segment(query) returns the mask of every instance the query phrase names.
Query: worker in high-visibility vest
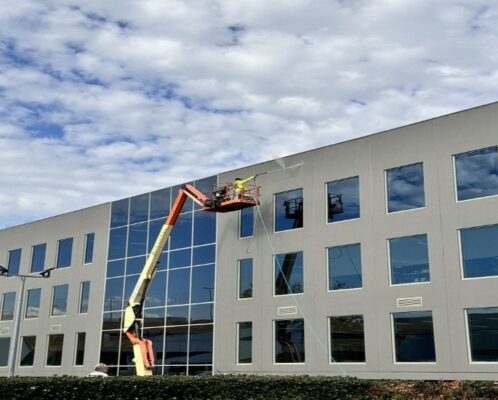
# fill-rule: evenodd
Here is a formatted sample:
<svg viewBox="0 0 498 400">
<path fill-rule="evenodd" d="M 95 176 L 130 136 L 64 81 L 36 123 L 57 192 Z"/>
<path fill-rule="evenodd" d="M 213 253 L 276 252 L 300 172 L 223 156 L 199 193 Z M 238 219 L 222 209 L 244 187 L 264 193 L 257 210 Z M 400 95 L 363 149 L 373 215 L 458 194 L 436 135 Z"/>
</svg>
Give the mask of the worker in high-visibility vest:
<svg viewBox="0 0 498 400">
<path fill-rule="evenodd" d="M 255 178 L 255 176 L 252 176 L 245 179 L 237 178 L 236 178 L 233 184 L 236 198 L 240 199 L 245 191 L 247 190 L 247 183 Z"/>
</svg>

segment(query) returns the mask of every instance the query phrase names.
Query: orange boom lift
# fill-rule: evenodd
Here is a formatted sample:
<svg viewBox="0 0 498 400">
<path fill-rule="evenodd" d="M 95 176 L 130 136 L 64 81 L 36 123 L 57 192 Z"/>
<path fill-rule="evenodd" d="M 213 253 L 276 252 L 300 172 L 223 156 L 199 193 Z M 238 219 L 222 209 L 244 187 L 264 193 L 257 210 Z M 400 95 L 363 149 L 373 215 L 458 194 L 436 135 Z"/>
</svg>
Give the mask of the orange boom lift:
<svg viewBox="0 0 498 400">
<path fill-rule="evenodd" d="M 202 211 L 225 213 L 259 205 L 259 187 L 254 184 L 245 186 L 243 190 L 237 189 L 231 183 L 215 187 L 208 196 L 187 183 L 181 187 L 169 215 L 164 224 L 149 255 L 129 300 L 124 314 L 123 331 L 129 339 L 133 347 L 135 368 L 138 376 L 151 376 L 155 360 L 151 341 L 142 337 L 143 306 L 147 291 L 157 271 L 156 265 L 187 198 L 189 198 L 202 207 Z"/>
</svg>

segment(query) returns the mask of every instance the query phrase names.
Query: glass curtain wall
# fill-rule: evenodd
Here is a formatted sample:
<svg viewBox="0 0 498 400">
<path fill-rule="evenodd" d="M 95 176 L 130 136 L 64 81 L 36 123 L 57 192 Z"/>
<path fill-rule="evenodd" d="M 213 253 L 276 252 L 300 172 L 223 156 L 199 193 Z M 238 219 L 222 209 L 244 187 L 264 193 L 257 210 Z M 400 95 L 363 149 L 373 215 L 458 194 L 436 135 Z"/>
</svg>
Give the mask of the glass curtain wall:
<svg viewBox="0 0 498 400">
<path fill-rule="evenodd" d="M 159 260 L 158 271 L 149 289 L 144 305 L 143 336 L 153 341 L 156 361 L 155 375 L 194 375 L 212 371 L 215 266 L 216 214 L 203 211 L 189 199 L 185 204 L 176 224 Z M 180 185 L 117 201 L 112 204 L 102 334 L 101 361 L 115 367 L 116 375 L 134 375 L 133 352 L 128 339 L 120 331 L 124 309 L 150 251 L 177 195 Z M 216 176 L 190 183 L 202 192 L 211 192 L 216 182 Z"/>
</svg>

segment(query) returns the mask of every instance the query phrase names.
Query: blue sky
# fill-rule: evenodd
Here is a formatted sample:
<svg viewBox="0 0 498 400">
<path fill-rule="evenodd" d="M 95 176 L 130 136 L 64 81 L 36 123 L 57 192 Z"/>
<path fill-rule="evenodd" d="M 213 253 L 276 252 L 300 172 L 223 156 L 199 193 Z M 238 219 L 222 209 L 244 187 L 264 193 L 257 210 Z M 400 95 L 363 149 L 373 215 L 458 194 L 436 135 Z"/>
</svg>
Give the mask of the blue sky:
<svg viewBox="0 0 498 400">
<path fill-rule="evenodd" d="M 498 98 L 498 5 L 495 1 L 327 0 L 202 0 L 105 0 L 70 1 L 66 0 L 18 0 L 0 5 L 0 185 L 0 228 L 6 227 L 215 174 L 238 167 L 307 150 L 494 101 Z"/>
</svg>

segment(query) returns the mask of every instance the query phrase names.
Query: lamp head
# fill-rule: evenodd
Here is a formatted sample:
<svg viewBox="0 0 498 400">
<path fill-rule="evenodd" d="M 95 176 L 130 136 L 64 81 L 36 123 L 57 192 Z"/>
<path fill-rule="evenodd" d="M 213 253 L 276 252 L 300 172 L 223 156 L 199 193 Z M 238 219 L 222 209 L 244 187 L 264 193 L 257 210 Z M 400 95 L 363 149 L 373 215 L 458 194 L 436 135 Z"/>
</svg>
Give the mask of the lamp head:
<svg viewBox="0 0 498 400">
<path fill-rule="evenodd" d="M 0 265 L 0 275 L 7 275 L 8 273 L 8 269 Z"/>
<path fill-rule="evenodd" d="M 48 278 L 50 277 L 51 271 L 55 269 L 53 266 L 52 268 L 50 268 L 39 273 L 42 277 Z"/>
</svg>

